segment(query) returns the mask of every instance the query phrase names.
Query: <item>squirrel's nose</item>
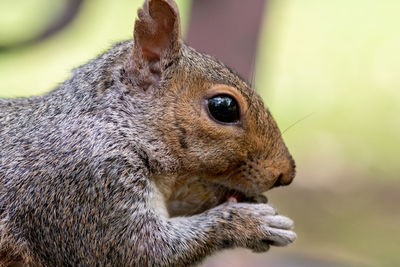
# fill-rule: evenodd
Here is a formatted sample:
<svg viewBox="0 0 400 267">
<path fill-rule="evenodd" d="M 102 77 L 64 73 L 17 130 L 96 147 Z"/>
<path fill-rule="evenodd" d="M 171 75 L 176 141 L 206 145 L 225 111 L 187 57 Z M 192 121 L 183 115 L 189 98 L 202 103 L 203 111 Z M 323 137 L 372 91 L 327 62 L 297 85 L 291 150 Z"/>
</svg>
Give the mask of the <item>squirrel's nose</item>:
<svg viewBox="0 0 400 267">
<path fill-rule="evenodd" d="M 281 172 L 279 174 L 277 179 L 273 186 L 274 187 L 289 185 L 293 180 L 295 176 L 296 171 L 295 170 L 295 163 L 292 157 L 290 155 L 289 158 L 285 160 L 285 165 L 284 163 L 281 169 L 280 168 Z"/>
</svg>

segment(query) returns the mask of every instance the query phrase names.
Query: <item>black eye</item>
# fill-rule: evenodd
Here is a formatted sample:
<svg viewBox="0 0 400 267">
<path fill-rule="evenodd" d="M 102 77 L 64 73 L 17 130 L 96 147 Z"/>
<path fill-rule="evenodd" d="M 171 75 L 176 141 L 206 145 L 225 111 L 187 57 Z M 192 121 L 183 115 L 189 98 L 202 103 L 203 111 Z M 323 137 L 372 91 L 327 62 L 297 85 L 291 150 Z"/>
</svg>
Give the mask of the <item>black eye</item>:
<svg viewBox="0 0 400 267">
<path fill-rule="evenodd" d="M 227 123 L 233 123 L 239 121 L 240 117 L 240 113 L 239 106 L 236 100 L 232 97 L 228 95 L 218 95 L 208 99 L 208 107 L 210 115 L 218 122 Z"/>
</svg>

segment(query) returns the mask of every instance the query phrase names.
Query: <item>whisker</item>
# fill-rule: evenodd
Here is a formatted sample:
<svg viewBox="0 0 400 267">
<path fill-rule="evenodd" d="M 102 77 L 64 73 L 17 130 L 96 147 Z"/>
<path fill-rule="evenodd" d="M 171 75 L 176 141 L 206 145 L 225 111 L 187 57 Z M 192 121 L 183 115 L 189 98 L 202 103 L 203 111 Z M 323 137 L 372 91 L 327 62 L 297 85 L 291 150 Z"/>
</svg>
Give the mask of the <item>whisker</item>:
<svg viewBox="0 0 400 267">
<path fill-rule="evenodd" d="M 250 82 L 250 86 L 256 91 L 257 91 L 256 88 L 256 75 L 257 71 L 256 66 L 256 56 L 254 56 L 252 60 L 252 65 L 250 73 L 250 78 L 251 78 Z"/>
<path fill-rule="evenodd" d="M 316 113 L 317 112 L 313 112 L 309 114 L 300 119 L 285 129 L 282 133 L 282 135 L 290 129 L 299 123 L 307 119 Z"/>
<path fill-rule="evenodd" d="M 251 100 L 254 99 L 254 95 L 256 94 L 256 83 L 255 85 L 256 79 L 256 57 L 254 56 L 252 60 L 252 65 L 250 73 L 250 77 L 248 81 L 250 88 L 252 88 L 251 93 L 248 97 L 249 102 L 248 104 L 248 108 L 246 112 L 246 116 L 250 110 L 253 103 Z"/>
</svg>

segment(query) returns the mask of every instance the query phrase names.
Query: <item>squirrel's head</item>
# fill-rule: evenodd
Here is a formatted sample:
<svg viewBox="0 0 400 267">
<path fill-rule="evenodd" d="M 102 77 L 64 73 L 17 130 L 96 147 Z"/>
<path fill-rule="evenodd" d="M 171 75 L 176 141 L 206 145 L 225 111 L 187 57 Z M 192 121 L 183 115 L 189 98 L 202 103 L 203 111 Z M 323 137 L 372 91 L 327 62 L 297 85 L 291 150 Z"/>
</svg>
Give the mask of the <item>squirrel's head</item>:
<svg viewBox="0 0 400 267">
<path fill-rule="evenodd" d="M 269 111 L 265 108 L 261 99 L 249 85 L 235 73 L 212 57 L 200 53 L 185 45 L 180 39 L 180 24 L 177 6 L 173 0 L 148 0 L 139 11 L 135 27 L 131 71 L 135 75 L 136 87 L 143 91 L 144 97 L 150 99 L 153 106 L 151 117 L 153 130 L 162 134 L 164 144 L 168 149 L 168 157 L 173 157 L 177 164 L 169 173 L 163 173 L 158 179 L 173 179 L 168 184 L 168 198 L 171 202 L 179 200 L 196 202 L 195 198 L 201 198 L 201 194 L 218 198 L 217 203 L 230 194 L 248 201 L 273 187 L 290 184 L 295 174 L 295 164 L 282 139 L 281 133 Z M 215 194 L 225 194 L 225 196 L 215 196 Z M 176 215 L 180 211 L 171 211 Z M 199 199 L 198 204 L 203 200 Z"/>
</svg>

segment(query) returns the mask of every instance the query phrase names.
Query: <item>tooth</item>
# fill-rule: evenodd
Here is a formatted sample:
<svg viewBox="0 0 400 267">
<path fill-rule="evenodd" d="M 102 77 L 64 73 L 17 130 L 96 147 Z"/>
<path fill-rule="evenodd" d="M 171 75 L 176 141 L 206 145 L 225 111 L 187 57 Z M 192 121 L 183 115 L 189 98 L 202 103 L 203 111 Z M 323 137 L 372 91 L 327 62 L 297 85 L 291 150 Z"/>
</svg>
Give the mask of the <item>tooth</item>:
<svg viewBox="0 0 400 267">
<path fill-rule="evenodd" d="M 227 201 L 229 204 L 234 204 L 238 202 L 236 198 L 232 196 L 228 198 Z"/>
</svg>

